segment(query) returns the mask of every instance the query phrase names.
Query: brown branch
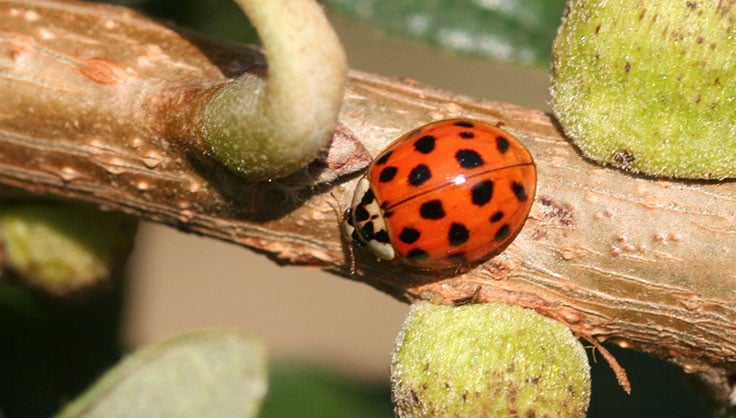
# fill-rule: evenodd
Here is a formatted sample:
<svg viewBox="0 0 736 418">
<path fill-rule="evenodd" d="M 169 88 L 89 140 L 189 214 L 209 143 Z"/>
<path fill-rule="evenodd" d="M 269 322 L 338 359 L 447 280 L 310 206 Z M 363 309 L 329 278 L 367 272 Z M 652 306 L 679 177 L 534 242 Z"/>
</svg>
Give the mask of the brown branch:
<svg viewBox="0 0 736 418">
<path fill-rule="evenodd" d="M 305 171 L 281 182 L 246 184 L 206 156 L 198 131 L 198 107 L 207 96 L 230 77 L 247 70 L 261 71 L 264 62 L 257 50 L 210 41 L 157 24 L 122 8 L 64 1 L 1 1 L 0 11 L 0 183 L 32 192 L 89 202 L 182 229 L 251 247 L 283 263 L 315 266 L 370 284 L 402 300 L 427 299 L 441 304 L 467 300 L 508 302 L 531 308 L 565 322 L 578 334 L 644 350 L 677 362 L 690 372 L 719 370 L 721 377 L 736 372 L 736 275 L 731 264 L 736 252 L 736 184 L 684 182 L 639 178 L 585 161 L 561 134 L 551 117 L 538 111 L 451 95 L 416 84 L 351 72 L 338 129 L 328 156 Z M 538 194 L 529 221 L 514 243 L 502 254 L 474 270 L 455 276 L 422 274 L 376 260 L 357 248 L 356 275 L 351 277 L 346 242 L 341 236 L 336 206 L 348 203 L 356 173 L 392 138 L 431 119 L 462 115 L 502 123 L 527 145 L 537 160 L 539 176 Z"/>
</svg>

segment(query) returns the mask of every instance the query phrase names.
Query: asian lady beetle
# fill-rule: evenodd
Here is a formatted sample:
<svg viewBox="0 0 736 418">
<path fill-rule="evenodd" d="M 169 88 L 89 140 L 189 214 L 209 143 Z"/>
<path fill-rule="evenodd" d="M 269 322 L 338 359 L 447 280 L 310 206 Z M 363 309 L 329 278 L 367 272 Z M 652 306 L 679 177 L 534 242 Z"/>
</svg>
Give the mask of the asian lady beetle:
<svg viewBox="0 0 736 418">
<path fill-rule="evenodd" d="M 481 262 L 503 250 L 515 237 L 525 222 L 534 198 L 536 185 L 536 167 L 528 150 L 513 137 L 499 128 L 480 121 L 464 119 L 450 119 L 430 123 L 398 138 L 372 162 L 367 171 L 357 184 L 351 206 L 345 213 L 345 222 L 348 233 L 358 242 L 365 244 L 381 259 L 396 260 L 422 268 L 444 268 Z"/>
</svg>

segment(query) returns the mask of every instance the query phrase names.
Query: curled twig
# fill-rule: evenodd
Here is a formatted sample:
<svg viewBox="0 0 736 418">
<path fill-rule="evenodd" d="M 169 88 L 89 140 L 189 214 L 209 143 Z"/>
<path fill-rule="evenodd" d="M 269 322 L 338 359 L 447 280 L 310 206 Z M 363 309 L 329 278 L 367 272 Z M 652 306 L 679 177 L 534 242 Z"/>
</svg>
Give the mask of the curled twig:
<svg viewBox="0 0 736 418">
<path fill-rule="evenodd" d="M 286 176 L 307 165 L 329 141 L 335 128 L 346 76 L 345 57 L 338 39 L 319 6 L 312 0 L 237 0 L 238 4 L 248 16 L 262 40 L 268 63 L 268 74 L 265 79 L 251 73 L 245 73 L 235 81 L 224 86 L 205 107 L 204 136 L 217 157 L 232 170 L 253 181 Z"/>
</svg>

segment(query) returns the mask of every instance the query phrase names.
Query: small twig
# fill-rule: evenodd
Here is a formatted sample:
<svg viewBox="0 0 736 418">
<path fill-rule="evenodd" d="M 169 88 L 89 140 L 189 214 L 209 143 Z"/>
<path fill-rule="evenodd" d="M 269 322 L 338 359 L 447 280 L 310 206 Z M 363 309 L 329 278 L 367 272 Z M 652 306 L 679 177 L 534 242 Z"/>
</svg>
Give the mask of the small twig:
<svg viewBox="0 0 736 418">
<path fill-rule="evenodd" d="M 592 336 L 580 336 L 583 338 L 594 346 L 595 349 L 599 350 L 602 355 L 613 371 L 619 384 L 627 394 L 631 394 L 631 385 L 626 371 L 609 351 Z"/>
<path fill-rule="evenodd" d="M 204 106 L 202 135 L 219 159 L 231 169 L 252 181 L 267 180 L 292 174 L 312 161 L 328 143 L 336 126 L 338 112 L 343 94 L 347 68 L 345 56 L 338 38 L 320 7 L 314 0 L 267 1 L 259 0 L 235 0 L 250 19 L 262 41 L 268 64 L 266 78 L 246 72 L 233 82 L 224 84 Z"/>
</svg>

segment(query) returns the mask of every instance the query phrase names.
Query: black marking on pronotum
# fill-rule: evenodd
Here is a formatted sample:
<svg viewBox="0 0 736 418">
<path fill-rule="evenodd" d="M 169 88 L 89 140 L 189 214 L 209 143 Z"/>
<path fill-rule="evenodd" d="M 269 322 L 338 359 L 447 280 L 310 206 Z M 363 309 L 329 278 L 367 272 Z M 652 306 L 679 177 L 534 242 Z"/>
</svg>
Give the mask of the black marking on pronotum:
<svg viewBox="0 0 736 418">
<path fill-rule="evenodd" d="M 505 240 L 510 234 L 511 232 L 510 226 L 508 224 L 504 224 L 499 228 L 494 237 L 494 240 L 498 242 Z"/>
<path fill-rule="evenodd" d="M 464 224 L 452 222 L 448 236 L 449 244 L 454 247 L 459 246 L 467 242 L 470 236 L 470 232 Z"/>
<path fill-rule="evenodd" d="M 388 235 L 387 231 L 382 229 L 374 233 L 374 240 L 384 244 L 388 244 L 390 243 L 390 239 Z"/>
<path fill-rule="evenodd" d="M 446 214 L 440 200 L 431 200 L 424 203 L 420 206 L 420 216 L 425 219 L 435 220 L 444 218 Z"/>
<path fill-rule="evenodd" d="M 373 222 L 366 222 L 363 226 L 360 231 L 360 235 L 362 236 L 364 240 L 369 241 L 373 240 L 374 238 L 374 227 Z"/>
<path fill-rule="evenodd" d="M 477 151 L 469 149 L 462 149 L 456 152 L 455 157 L 457 161 L 463 169 L 464 168 L 469 169 L 478 167 L 484 164 L 484 161 L 481 156 Z"/>
<path fill-rule="evenodd" d="M 356 222 L 360 222 L 368 220 L 370 217 L 370 213 L 366 210 L 364 206 L 360 205 L 355 208 L 353 215 Z"/>
<path fill-rule="evenodd" d="M 380 171 L 379 177 L 379 181 L 382 182 L 388 182 L 394 179 L 398 171 L 398 168 L 393 166 L 388 166 L 384 168 Z"/>
<path fill-rule="evenodd" d="M 527 200 L 528 196 L 525 187 L 521 184 L 517 182 L 512 182 L 512 190 L 517 199 L 521 202 L 525 202 Z"/>
<path fill-rule="evenodd" d="M 430 169 L 427 165 L 419 164 L 411 170 L 408 179 L 409 184 L 413 186 L 418 186 L 424 183 L 432 177 L 432 174 Z"/>
<path fill-rule="evenodd" d="M 407 244 L 412 244 L 417 241 L 420 237 L 420 231 L 410 227 L 404 227 L 399 235 L 400 241 Z"/>
<path fill-rule="evenodd" d="M 370 204 L 374 201 L 375 197 L 374 193 L 373 193 L 372 189 L 368 189 L 362 196 L 360 204 L 364 206 Z"/>
<path fill-rule="evenodd" d="M 417 140 L 414 144 L 415 150 L 423 154 L 428 154 L 434 150 L 435 146 L 436 137 L 429 135 L 425 135 Z"/>
<path fill-rule="evenodd" d="M 496 139 L 496 146 L 498 151 L 502 154 L 504 154 L 508 150 L 510 146 L 509 141 L 506 137 L 502 136 L 497 136 Z"/>
<path fill-rule="evenodd" d="M 493 194 L 493 188 L 494 184 L 492 180 L 486 180 L 481 182 L 477 183 L 471 187 L 471 199 L 473 204 L 477 206 L 482 206 L 488 203 L 492 200 Z"/>
</svg>

